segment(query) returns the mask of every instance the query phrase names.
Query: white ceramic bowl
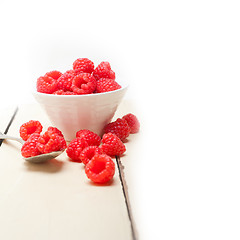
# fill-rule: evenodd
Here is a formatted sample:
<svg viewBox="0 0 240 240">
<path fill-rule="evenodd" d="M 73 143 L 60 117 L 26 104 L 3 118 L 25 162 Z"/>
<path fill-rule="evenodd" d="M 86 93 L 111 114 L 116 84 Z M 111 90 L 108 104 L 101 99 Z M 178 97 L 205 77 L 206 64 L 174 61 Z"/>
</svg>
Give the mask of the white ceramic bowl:
<svg viewBox="0 0 240 240">
<path fill-rule="evenodd" d="M 103 93 L 90 94 L 84 95 L 56 95 L 40 93 L 35 90 L 33 94 L 35 98 L 40 104 L 46 112 L 49 118 L 53 125 L 63 132 L 64 136 L 66 140 L 70 141 L 75 138 L 77 131 L 81 129 L 88 129 L 100 135 L 101 136 L 103 132 L 102 132 L 105 125 L 110 122 L 114 115 L 117 108 L 124 96 L 129 86 L 120 82 L 119 83 L 123 88 L 114 91 Z"/>
</svg>

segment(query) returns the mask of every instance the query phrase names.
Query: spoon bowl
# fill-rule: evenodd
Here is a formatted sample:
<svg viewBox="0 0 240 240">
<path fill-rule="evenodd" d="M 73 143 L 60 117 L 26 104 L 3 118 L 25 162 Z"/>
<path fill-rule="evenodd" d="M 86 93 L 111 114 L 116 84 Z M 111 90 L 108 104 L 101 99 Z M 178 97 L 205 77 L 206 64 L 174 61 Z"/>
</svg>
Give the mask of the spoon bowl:
<svg viewBox="0 0 240 240">
<path fill-rule="evenodd" d="M 58 156 L 65 151 L 63 150 L 61 151 L 57 151 L 49 153 L 38 155 L 33 157 L 23 158 L 25 160 L 32 163 L 40 163 L 45 162 L 52 159 L 57 157 Z"/>
<path fill-rule="evenodd" d="M 26 158 L 22 158 L 25 160 L 32 163 L 40 163 L 45 162 L 52 159 L 57 157 L 58 156 L 65 151 L 63 150 L 59 151 L 56 151 L 49 153 L 39 155 L 31 157 Z M 23 139 L 15 137 L 0 133 L 0 139 L 5 139 L 14 140 L 20 142 L 22 144 L 24 144 L 25 141 Z"/>
</svg>

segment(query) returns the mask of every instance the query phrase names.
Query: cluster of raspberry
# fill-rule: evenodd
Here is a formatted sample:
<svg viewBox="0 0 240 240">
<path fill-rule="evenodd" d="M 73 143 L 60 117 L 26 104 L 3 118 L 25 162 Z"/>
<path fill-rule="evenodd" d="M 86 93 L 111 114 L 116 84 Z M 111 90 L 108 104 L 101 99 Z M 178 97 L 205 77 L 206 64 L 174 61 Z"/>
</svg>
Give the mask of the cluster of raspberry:
<svg viewBox="0 0 240 240">
<path fill-rule="evenodd" d="M 45 75 L 38 78 L 36 86 L 38 92 L 49 94 L 64 95 L 77 95 L 97 93 L 107 92 L 116 90 L 121 88 L 121 85 L 118 84 L 115 79 L 115 72 L 112 70 L 109 62 L 105 61 L 101 62 L 95 69 L 93 62 L 87 58 L 77 58 L 73 63 L 73 69 L 71 69 L 62 74 L 62 73 L 56 70 L 48 72 Z"/>
<path fill-rule="evenodd" d="M 115 164 L 111 157 L 120 156 L 125 153 L 126 149 L 124 141 L 130 134 L 139 132 L 140 124 L 135 114 L 129 113 L 105 126 L 102 138 L 95 133 L 87 129 L 80 130 L 76 133 L 76 137 L 67 145 L 63 135 L 61 131 L 55 127 L 49 127 L 45 133 L 41 134 L 43 128 L 40 122 L 36 120 L 31 120 L 21 125 L 19 132 L 22 139 L 26 141 L 23 145 L 21 150 L 22 156 L 26 158 L 42 154 L 66 149 L 67 155 L 71 161 L 82 163 L 85 165 L 85 172 L 88 178 L 94 182 L 102 184 L 111 180 L 115 173 Z"/>
</svg>

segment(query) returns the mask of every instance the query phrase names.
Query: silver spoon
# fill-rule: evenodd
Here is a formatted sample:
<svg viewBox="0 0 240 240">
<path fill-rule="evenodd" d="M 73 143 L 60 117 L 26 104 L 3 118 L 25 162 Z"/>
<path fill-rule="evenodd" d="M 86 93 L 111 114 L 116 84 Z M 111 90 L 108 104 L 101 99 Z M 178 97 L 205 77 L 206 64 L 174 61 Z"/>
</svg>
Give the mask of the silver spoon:
<svg viewBox="0 0 240 240">
<path fill-rule="evenodd" d="M 63 153 L 64 150 L 60 150 L 62 151 L 57 151 L 49 153 L 38 155 L 33 157 L 23 158 L 25 160 L 32 163 L 39 163 L 44 162 L 57 157 L 58 156 L 62 153 Z M 25 141 L 23 139 L 16 137 L 15 137 L 0 133 L 0 139 L 5 139 L 14 140 L 20 142 L 22 144 L 24 144 Z"/>
</svg>

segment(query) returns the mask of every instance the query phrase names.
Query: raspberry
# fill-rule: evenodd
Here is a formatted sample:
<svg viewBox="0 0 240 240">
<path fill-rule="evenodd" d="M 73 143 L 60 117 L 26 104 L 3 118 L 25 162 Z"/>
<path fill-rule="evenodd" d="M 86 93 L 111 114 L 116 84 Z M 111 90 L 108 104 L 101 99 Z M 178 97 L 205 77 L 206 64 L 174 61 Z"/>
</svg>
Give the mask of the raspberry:
<svg viewBox="0 0 240 240">
<path fill-rule="evenodd" d="M 57 133 L 52 133 L 52 131 L 46 131 L 43 135 L 39 137 L 37 144 L 37 147 L 40 152 L 44 153 L 48 153 L 56 151 L 60 151 L 65 149 L 67 147 L 65 139 Z"/>
<path fill-rule="evenodd" d="M 36 145 L 37 145 L 38 140 L 40 136 L 40 134 L 38 133 L 33 133 L 22 146 L 21 151 L 22 156 L 26 158 L 36 156 L 41 154 L 41 153 L 38 149 Z"/>
<path fill-rule="evenodd" d="M 109 74 L 109 78 L 115 80 L 115 72 L 111 70 L 110 70 Z"/>
<path fill-rule="evenodd" d="M 82 138 L 76 138 L 72 140 L 69 144 L 67 148 L 66 152 L 69 158 L 73 161 L 77 162 L 81 162 L 80 157 L 80 153 L 81 155 L 82 150 L 88 146 L 87 142 Z"/>
<path fill-rule="evenodd" d="M 129 113 L 129 114 L 124 115 L 122 118 L 127 121 L 128 124 L 130 128 L 130 132 L 131 134 L 139 132 L 140 126 L 140 124 L 137 118 L 134 114 Z"/>
<path fill-rule="evenodd" d="M 81 94 L 90 94 L 94 92 L 96 87 L 96 80 L 91 74 L 87 73 L 81 73 L 77 75 L 73 78 L 72 85 L 72 89 L 74 93 Z"/>
<path fill-rule="evenodd" d="M 58 78 L 57 83 L 57 88 L 62 90 L 65 91 L 72 91 L 72 82 L 75 75 L 74 76 L 74 72 L 73 70 L 69 70 L 67 71 Z"/>
<path fill-rule="evenodd" d="M 65 91 L 61 89 L 59 90 L 56 91 L 52 93 L 54 94 L 57 95 L 78 95 L 76 93 L 69 91 Z"/>
<path fill-rule="evenodd" d="M 62 73 L 58 71 L 55 70 L 53 71 L 48 72 L 44 75 L 50 77 L 56 80 L 62 75 Z"/>
<path fill-rule="evenodd" d="M 102 142 L 103 143 L 101 147 L 104 153 L 105 153 L 110 156 L 119 156 L 123 154 L 126 150 L 126 148 L 122 141 L 114 134 L 110 133 L 108 133 L 103 135 Z"/>
<path fill-rule="evenodd" d="M 44 76 L 42 76 L 37 79 L 37 90 L 38 92 L 50 94 L 57 90 L 57 88 L 58 84 L 56 80 L 51 77 L 50 77 L 46 75 Z"/>
<path fill-rule="evenodd" d="M 121 88 L 121 84 L 120 86 L 115 80 L 107 78 L 102 78 L 97 81 L 96 90 L 97 93 L 113 91 Z"/>
<path fill-rule="evenodd" d="M 104 127 L 104 133 L 108 133 L 110 132 L 114 134 L 118 137 L 123 141 L 124 140 L 129 136 L 130 132 L 130 127 L 128 125 L 127 121 L 123 119 L 119 118 L 117 120 L 108 124 Z"/>
<path fill-rule="evenodd" d="M 56 134 L 62 137 L 64 137 L 62 133 L 58 128 L 54 127 L 48 127 L 47 132 L 52 134 Z"/>
<path fill-rule="evenodd" d="M 115 74 L 111 69 L 110 63 L 105 61 L 106 62 L 101 62 L 95 69 L 93 72 L 93 75 L 97 80 L 101 78 L 106 78 L 115 79 Z"/>
<path fill-rule="evenodd" d="M 34 133 L 41 133 L 43 127 L 42 126 L 40 122 L 39 121 L 31 120 L 21 125 L 20 128 L 19 133 L 20 131 L 20 137 L 25 141 Z"/>
<path fill-rule="evenodd" d="M 102 184 L 107 182 L 112 179 L 115 173 L 115 164 L 110 157 L 104 154 L 100 155 L 97 154 L 88 162 L 85 168 L 85 172 L 88 178 L 93 181 L 93 182 Z"/>
<path fill-rule="evenodd" d="M 85 129 L 81 130 L 80 130 L 76 133 L 76 137 L 79 138 L 84 138 L 84 139 L 87 143 L 89 145 L 99 146 L 101 142 L 101 140 L 100 136 L 99 136 L 95 133 L 89 130 Z"/>
<path fill-rule="evenodd" d="M 92 73 L 94 69 L 94 63 L 90 60 L 87 58 L 80 58 L 76 60 L 75 60 L 73 64 L 73 69 L 75 70 L 76 74 L 77 74 L 81 73 L 79 72 Z"/>
<path fill-rule="evenodd" d="M 96 146 L 89 146 L 85 148 L 84 148 L 81 153 L 80 155 L 80 159 L 85 165 L 92 159 L 94 155 L 99 154 L 103 154 L 103 150 L 100 148 Z"/>
</svg>

